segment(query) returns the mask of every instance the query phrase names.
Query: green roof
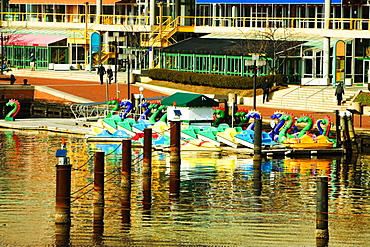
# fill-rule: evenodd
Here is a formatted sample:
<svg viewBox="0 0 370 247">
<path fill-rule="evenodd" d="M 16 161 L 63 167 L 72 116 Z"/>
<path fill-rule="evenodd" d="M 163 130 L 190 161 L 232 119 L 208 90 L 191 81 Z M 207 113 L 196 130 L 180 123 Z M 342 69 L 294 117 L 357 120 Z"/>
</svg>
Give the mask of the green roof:
<svg viewBox="0 0 370 247">
<path fill-rule="evenodd" d="M 168 106 L 173 106 L 175 102 L 177 107 L 203 107 L 205 106 L 210 107 L 214 107 L 219 105 L 217 101 L 206 96 L 201 94 L 186 93 L 180 92 L 178 92 L 162 100 L 160 104 Z"/>
</svg>

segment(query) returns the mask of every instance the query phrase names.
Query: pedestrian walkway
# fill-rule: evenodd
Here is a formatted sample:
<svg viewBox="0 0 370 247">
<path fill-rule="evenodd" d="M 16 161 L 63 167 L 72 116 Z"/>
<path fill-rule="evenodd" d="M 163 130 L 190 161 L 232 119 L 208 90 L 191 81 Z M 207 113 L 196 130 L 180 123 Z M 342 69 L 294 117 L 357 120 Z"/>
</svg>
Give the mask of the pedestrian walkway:
<svg viewBox="0 0 370 247">
<path fill-rule="evenodd" d="M 126 82 L 126 72 L 117 72 L 117 84 L 104 85 L 100 85 L 99 76 L 94 72 L 79 70 L 65 71 L 43 70 L 29 71 L 31 70 L 14 70 L 7 73 L 7 75 L 14 74 L 17 80 L 15 84 L 22 84 L 24 79 L 28 79 L 29 84 L 36 86 L 37 90 L 66 100 L 70 102 L 98 102 L 105 101 L 111 98 L 126 99 L 130 93 L 137 94 L 143 93 L 145 98 L 151 98 L 171 95 L 179 90 L 160 87 L 144 83 L 137 82 L 129 87 Z M 305 108 L 295 103 L 284 104 L 278 96 L 274 95 L 272 100 L 267 104 L 257 103 L 257 110 L 260 112 L 264 119 L 268 119 L 278 110 L 291 113 L 297 117 L 303 114 L 311 114 L 316 120 L 328 114 L 335 123 L 335 115 L 334 110 L 345 111 L 351 104 L 347 102 L 344 106 L 330 107 L 326 106 L 327 111 L 319 110 L 313 110 L 316 109 L 309 104 L 316 104 L 318 100 L 310 100 L 305 102 Z M 370 117 L 366 116 L 354 115 L 354 127 L 365 129 L 370 129 Z M 346 87 L 346 93 L 352 95 L 356 94 L 359 90 L 367 90 L 366 88 L 356 87 Z M 243 102 L 243 104 L 238 104 L 238 109 L 242 109 L 251 110 L 253 105 L 253 99 L 248 102 Z M 279 92 L 287 95 L 286 92 L 293 89 L 289 89 L 285 92 Z M 334 105 L 335 100 L 331 99 Z M 327 90 L 332 90 L 332 88 L 327 88 Z M 325 103 L 321 103 L 325 108 Z"/>
</svg>

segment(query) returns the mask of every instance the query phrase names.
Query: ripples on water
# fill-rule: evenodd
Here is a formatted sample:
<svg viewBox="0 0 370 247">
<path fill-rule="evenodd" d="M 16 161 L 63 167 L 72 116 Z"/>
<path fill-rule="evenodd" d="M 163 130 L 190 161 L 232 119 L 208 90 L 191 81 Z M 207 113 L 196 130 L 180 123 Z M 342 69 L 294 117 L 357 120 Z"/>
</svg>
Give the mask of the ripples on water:
<svg viewBox="0 0 370 247">
<path fill-rule="evenodd" d="M 350 161 L 318 159 L 292 159 L 270 160 L 258 164 L 249 159 L 245 159 L 234 156 L 225 157 L 197 155 L 191 154 L 182 156 L 180 190 L 170 194 L 170 172 L 168 155 L 161 153 L 153 153 L 151 191 L 143 191 L 143 183 L 149 181 L 141 175 L 141 149 L 134 149 L 133 155 L 132 186 L 130 208 L 124 203 L 120 172 L 121 164 L 120 145 L 87 144 L 83 138 L 46 132 L 1 131 L 0 184 L 0 244 L 11 246 L 39 246 L 54 245 L 89 246 L 93 245 L 116 246 L 320 246 L 315 240 L 316 214 L 315 196 L 316 192 L 315 177 L 321 175 L 329 176 L 329 230 L 330 238 L 328 246 L 367 246 L 370 241 L 368 226 L 370 222 L 369 183 L 369 160 L 363 157 Z M 73 166 L 72 177 L 72 190 L 71 227 L 56 226 L 54 222 L 55 212 L 55 177 L 57 160 L 54 154 L 60 146 L 62 136 L 67 139 L 68 155 Z M 105 206 L 104 210 L 93 206 L 93 161 L 92 156 L 97 149 L 106 151 Z M 261 172 L 255 172 L 253 167 L 261 165 Z"/>
</svg>

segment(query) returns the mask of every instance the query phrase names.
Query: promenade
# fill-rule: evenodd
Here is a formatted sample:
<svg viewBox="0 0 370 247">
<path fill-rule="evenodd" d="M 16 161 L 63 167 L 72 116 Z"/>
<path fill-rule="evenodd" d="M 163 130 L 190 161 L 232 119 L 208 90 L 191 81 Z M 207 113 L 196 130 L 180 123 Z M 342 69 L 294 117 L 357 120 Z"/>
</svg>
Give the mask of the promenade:
<svg viewBox="0 0 370 247">
<path fill-rule="evenodd" d="M 70 71 L 36 70 L 37 71 L 23 70 L 14 70 L 7 73 L 2 77 L 13 75 L 17 78 L 15 84 L 23 84 L 23 80 L 27 79 L 29 84 L 35 86 L 37 91 L 36 97 L 51 101 L 56 101 L 68 103 L 75 103 L 100 102 L 108 100 L 112 98 L 127 99 L 128 95 L 132 93 L 136 94 L 140 94 L 140 87 L 145 98 L 151 98 L 171 95 L 179 90 L 150 85 L 150 83 L 131 83 L 129 89 L 126 80 L 126 73 L 122 72 L 117 72 L 117 79 L 118 83 L 100 85 L 99 77 L 96 72 L 82 71 L 83 70 Z M 316 121 L 328 114 L 335 123 L 335 114 L 333 111 L 323 112 L 319 112 L 295 109 L 293 105 L 291 109 L 283 109 L 282 111 L 290 113 L 297 117 L 303 114 L 310 114 Z M 370 131 L 370 116 L 360 115 L 354 115 L 354 125 L 357 132 L 365 132 Z M 281 110 L 278 108 L 265 107 L 262 105 L 257 105 L 257 109 L 261 114 L 264 120 L 269 120 L 271 115 L 276 111 Z M 252 106 L 248 105 L 238 105 L 238 109 L 252 110 Z M 2 80 L 0 84 L 10 84 Z M 339 107 L 338 110 L 344 110 Z"/>
</svg>

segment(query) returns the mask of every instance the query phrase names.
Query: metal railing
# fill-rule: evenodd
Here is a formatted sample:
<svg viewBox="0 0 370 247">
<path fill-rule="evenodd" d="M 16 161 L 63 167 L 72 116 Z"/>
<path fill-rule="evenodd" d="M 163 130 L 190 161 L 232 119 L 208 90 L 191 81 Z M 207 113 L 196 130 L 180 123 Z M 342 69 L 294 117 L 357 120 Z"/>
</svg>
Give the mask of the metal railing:
<svg viewBox="0 0 370 247">
<path fill-rule="evenodd" d="M 322 92 L 321 102 L 324 102 L 324 92 L 329 86 L 330 88 L 330 85 L 328 86 L 323 87 L 317 91 L 306 97 L 305 102 L 305 107 L 306 111 L 308 109 L 307 107 L 307 103 L 309 99 L 310 98 L 314 96 L 315 95 L 320 94 L 318 93 Z"/>
<path fill-rule="evenodd" d="M 246 28 L 293 28 L 316 29 L 324 29 L 326 25 L 329 29 L 342 30 L 370 30 L 370 19 L 354 18 L 331 18 L 326 20 L 323 18 L 310 18 L 288 17 L 228 17 L 194 16 L 178 16 L 179 24 L 181 26 L 195 26 L 200 27 L 204 26 L 211 27 L 223 27 Z M 85 23 L 96 24 L 96 14 L 76 14 L 54 13 L 32 13 L 10 12 L 2 12 L 3 21 L 16 21 L 39 22 L 79 23 Z M 101 15 L 101 23 L 107 25 L 150 25 L 150 17 L 142 15 Z M 157 15 L 156 20 L 156 25 L 165 21 L 170 16 L 163 16 L 161 21 Z"/>
<path fill-rule="evenodd" d="M 290 94 L 297 90 L 298 92 L 298 100 L 299 98 L 299 89 L 303 86 L 305 86 L 314 80 L 316 79 L 314 78 L 312 78 L 312 79 L 308 81 L 302 85 L 300 85 L 294 88 L 283 95 L 281 97 L 281 108 L 285 108 L 283 107 L 283 103 L 284 97 L 285 97 Z"/>
</svg>

